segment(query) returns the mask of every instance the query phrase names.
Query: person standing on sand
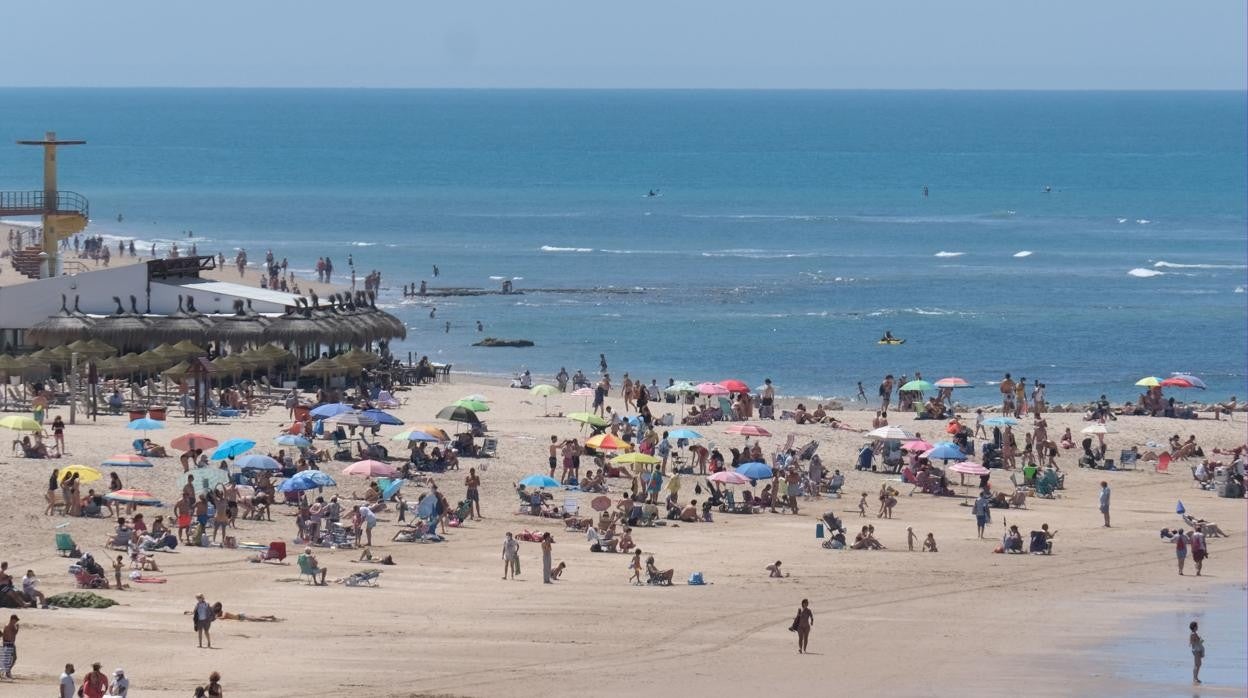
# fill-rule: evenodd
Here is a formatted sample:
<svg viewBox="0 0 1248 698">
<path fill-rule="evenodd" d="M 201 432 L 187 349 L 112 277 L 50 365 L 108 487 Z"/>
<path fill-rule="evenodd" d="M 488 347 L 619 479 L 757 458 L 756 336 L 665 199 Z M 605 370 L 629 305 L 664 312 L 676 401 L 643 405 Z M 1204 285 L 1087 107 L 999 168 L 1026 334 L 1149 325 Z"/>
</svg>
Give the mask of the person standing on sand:
<svg viewBox="0 0 1248 698">
<path fill-rule="evenodd" d="M 481 521 L 479 497 L 480 478 L 474 468 L 470 468 L 469 475 L 465 478 L 466 492 L 466 498 L 471 504 L 471 512 L 477 521 Z"/>
<path fill-rule="evenodd" d="M 1103 516 L 1104 520 L 1103 526 L 1107 528 L 1110 527 L 1110 500 L 1111 494 L 1109 486 L 1105 480 L 1100 483 L 1101 489 L 1099 496 L 1099 509 Z"/>
<path fill-rule="evenodd" d="M 887 374 L 879 387 L 878 392 L 881 402 L 880 411 L 886 411 L 891 401 L 892 392 L 894 384 L 894 378 L 892 374 Z"/>
<path fill-rule="evenodd" d="M 509 571 L 513 580 L 519 569 L 519 544 L 511 532 L 507 532 L 503 546 L 502 552 L 502 556 L 504 563 L 504 571 L 503 580 L 507 580 Z"/>
<path fill-rule="evenodd" d="M 551 574 L 552 570 L 552 552 L 553 538 L 549 532 L 543 534 L 541 542 L 543 573 L 543 584 L 552 584 Z"/>
<path fill-rule="evenodd" d="M 972 510 L 976 520 L 978 537 L 983 540 L 986 524 L 991 521 L 990 508 L 990 500 L 986 491 L 981 491 L 980 495 L 973 506 Z"/>
<path fill-rule="evenodd" d="M 1189 541 L 1186 533 L 1180 528 L 1173 537 L 1172 541 L 1175 547 L 1178 569 L 1178 574 L 1183 576 L 1186 557 L 1187 557 Z"/>
<path fill-rule="evenodd" d="M 83 679 L 81 689 L 82 695 L 86 698 L 104 698 L 108 688 L 108 677 L 101 670 L 102 665 L 99 661 L 92 664 L 92 669 Z"/>
<path fill-rule="evenodd" d="M 813 613 L 809 607 L 809 603 L 808 599 L 803 599 L 790 629 L 796 632 L 798 636 L 798 654 L 805 654 L 807 650 L 807 645 L 811 629 L 813 625 Z"/>
<path fill-rule="evenodd" d="M 15 643 L 17 635 L 20 629 L 19 624 L 19 616 L 11 615 L 9 620 L 0 633 L 0 672 L 2 672 L 3 678 L 12 679 L 12 670 L 16 663 L 17 655 Z"/>
<path fill-rule="evenodd" d="M 1189 624 L 1190 631 L 1189 640 L 1189 644 L 1193 657 L 1193 673 L 1192 677 L 1193 685 L 1199 685 L 1203 682 L 1199 679 L 1199 674 L 1205 653 L 1205 649 L 1202 638 L 1198 633 L 1198 623 L 1194 621 Z"/>
<path fill-rule="evenodd" d="M 1203 532 L 1203 526 L 1197 525 L 1196 529 L 1189 535 L 1191 551 L 1196 570 L 1196 576 L 1201 576 L 1203 560 L 1208 557 L 1206 538 Z"/>
<path fill-rule="evenodd" d="M 60 698 L 74 698 L 75 694 L 75 684 L 73 676 L 76 667 L 71 663 L 67 663 L 63 673 L 60 677 L 59 682 L 59 694 Z"/>
<path fill-rule="evenodd" d="M 196 595 L 197 602 L 192 613 L 194 628 L 196 630 L 200 648 L 204 647 L 204 640 L 207 639 L 207 648 L 212 649 L 210 633 L 210 627 L 215 617 L 215 615 L 210 605 L 207 603 L 203 594 Z"/>
</svg>

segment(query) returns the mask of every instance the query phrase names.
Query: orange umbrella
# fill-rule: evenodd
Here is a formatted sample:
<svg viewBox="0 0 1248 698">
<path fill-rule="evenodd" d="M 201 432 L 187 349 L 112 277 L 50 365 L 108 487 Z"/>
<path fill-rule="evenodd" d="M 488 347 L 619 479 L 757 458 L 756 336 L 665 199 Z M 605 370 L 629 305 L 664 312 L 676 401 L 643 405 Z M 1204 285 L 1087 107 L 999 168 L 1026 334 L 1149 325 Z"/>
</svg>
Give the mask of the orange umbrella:
<svg viewBox="0 0 1248 698">
<path fill-rule="evenodd" d="M 414 425 L 411 430 L 421 431 L 436 437 L 443 441 L 451 441 L 450 437 L 445 430 L 436 426 L 430 424 Z"/>
<path fill-rule="evenodd" d="M 219 441 L 211 436 L 199 433 L 190 432 L 173 439 L 170 444 L 172 448 L 183 451 L 188 451 L 198 449 L 203 450 L 215 448 L 219 445 Z"/>
<path fill-rule="evenodd" d="M 608 433 L 604 433 L 589 439 L 585 442 L 585 445 L 596 450 L 627 450 L 631 449 L 631 445 L 624 441 Z"/>
</svg>

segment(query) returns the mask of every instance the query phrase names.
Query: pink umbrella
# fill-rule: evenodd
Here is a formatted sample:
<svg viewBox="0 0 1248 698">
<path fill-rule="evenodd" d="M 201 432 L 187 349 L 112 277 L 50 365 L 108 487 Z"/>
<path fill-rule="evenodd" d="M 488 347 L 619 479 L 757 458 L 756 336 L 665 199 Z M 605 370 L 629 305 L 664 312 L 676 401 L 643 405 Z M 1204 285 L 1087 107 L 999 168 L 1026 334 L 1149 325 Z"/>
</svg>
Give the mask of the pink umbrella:
<svg viewBox="0 0 1248 698">
<path fill-rule="evenodd" d="M 917 439 L 903 444 L 901 448 L 908 451 L 923 452 L 927 451 L 933 448 L 933 445 L 921 439 Z"/>
<path fill-rule="evenodd" d="M 989 474 L 990 470 L 979 464 L 968 461 L 963 461 L 950 466 L 948 470 L 962 474 L 966 474 L 980 476 Z"/>
<path fill-rule="evenodd" d="M 392 477 L 398 472 L 394 466 L 374 460 L 363 460 L 353 463 L 342 470 L 344 474 L 363 477 Z"/>
<path fill-rule="evenodd" d="M 697 391 L 704 396 L 719 396 L 728 395 L 731 391 L 726 388 L 722 385 L 716 383 L 704 382 L 696 386 Z"/>
<path fill-rule="evenodd" d="M 964 388 L 971 387 L 970 383 L 964 379 L 959 377 L 945 377 L 935 382 L 934 385 L 939 388 Z"/>
<path fill-rule="evenodd" d="M 594 389 L 587 387 L 583 387 L 576 390 L 571 393 L 572 396 L 585 397 L 592 397 L 594 394 Z"/>
<path fill-rule="evenodd" d="M 721 471 L 711 475 L 708 479 L 714 482 L 730 485 L 741 485 L 748 484 L 749 479 L 735 471 Z"/>
<path fill-rule="evenodd" d="M 758 437 L 771 436 L 771 433 L 762 427 L 750 424 L 734 424 L 724 431 L 729 434 L 733 434 Z"/>
<path fill-rule="evenodd" d="M 720 382 L 719 385 L 727 389 L 728 391 L 738 393 L 749 393 L 749 386 L 742 381 L 737 379 L 729 379 Z"/>
</svg>

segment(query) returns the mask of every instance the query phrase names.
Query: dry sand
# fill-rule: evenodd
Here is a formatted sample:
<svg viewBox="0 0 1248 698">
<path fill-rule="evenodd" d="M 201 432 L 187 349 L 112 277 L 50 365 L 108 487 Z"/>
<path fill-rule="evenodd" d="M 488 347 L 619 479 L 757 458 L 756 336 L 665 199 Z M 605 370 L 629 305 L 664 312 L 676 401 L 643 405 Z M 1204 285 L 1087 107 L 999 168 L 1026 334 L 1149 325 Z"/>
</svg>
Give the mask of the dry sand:
<svg viewBox="0 0 1248 698">
<path fill-rule="evenodd" d="M 502 582 L 500 551 L 504 531 L 551 529 L 549 521 L 517 515 L 512 483 L 525 474 L 544 471 L 547 438 L 575 436 L 575 423 L 542 416 L 542 401 L 522 391 L 455 378 L 455 382 L 412 389 L 399 415 L 410 423 L 430 421 L 437 409 L 466 394 L 481 392 L 493 399 L 488 425 L 500 440 L 499 457 L 488 461 L 483 494 L 484 521 L 449 530 L 447 543 L 425 545 L 391 543 L 394 514 L 383 514 L 374 552 L 393 555 L 398 566 L 384 568 L 379 588 L 315 587 L 297 583 L 293 554 L 286 566 L 248 563 L 246 551 L 184 547 L 157 557 L 169 582 L 104 593 L 122 603 L 108 610 L 23 610 L 16 682 L 0 684 L 4 696 L 48 696 L 65 661 L 75 662 L 82 676 L 93 661 L 126 668 L 138 696 L 186 696 L 217 669 L 230 696 L 332 695 L 413 696 L 756 695 L 776 688 L 802 695 L 1000 695 L 1004 690 L 1029 695 L 1140 694 L 1099 662 L 1110 657 L 1101 647 L 1180 594 L 1202 600 L 1221 587 L 1245 584 L 1244 503 L 1194 489 L 1186 464 L 1175 464 L 1170 473 L 1082 471 L 1068 451 L 1061 454 L 1068 485 L 1056 500 L 1031 499 L 1026 510 L 994 511 L 991 540 L 976 540 L 973 518 L 958 498 L 902 495 L 891 522 L 870 518 L 888 551 L 824 551 L 813 533 L 820 513 L 835 508 L 855 530 L 857 492 L 876 492 L 886 475 L 852 471 L 861 436 L 820 426 L 770 423 L 769 452 L 790 433 L 820 440 L 824 463 L 848 473 L 845 498 L 803 502 L 802 515 L 717 516 L 714 522 L 636 530 L 636 542 L 663 567 L 675 567 L 678 584 L 671 588 L 629 586 L 626 555 L 591 554 L 583 536 L 554 527 L 556 559 L 569 564 L 564 579 L 551 587 L 541 584 L 539 547 L 524 543 L 521 580 Z M 72 585 L 52 542 L 59 524 L 102 561 L 109 521 L 44 517 L 42 496 L 50 469 L 72 463 L 96 464 L 131 443 L 121 416 L 83 422 L 67 428 L 68 457 L 46 463 L 5 456 L 0 468 L 7 486 L 0 517 L 10 571 L 38 570 L 46 594 L 69 590 Z M 1159 542 L 1157 529 L 1180 523 L 1173 511 L 1179 497 L 1191 511 L 1228 528 L 1231 538 L 1212 540 L 1206 577 L 1177 576 L 1172 548 Z M 1243 414 L 1236 423 L 1123 417 L 1110 450 L 1193 432 L 1207 450 L 1245 442 Z M 218 622 L 212 631 L 217 650 L 198 650 L 187 612 L 198 592 L 236 612 L 279 615 L 283 623 Z M 1046 522 L 1059 531 L 1053 557 L 992 555 L 1004 519 L 1026 531 Z M 249 437 L 265 449 L 287 416 L 278 406 L 253 418 L 219 422 L 195 429 L 220 437 Z M 119 469 L 126 483 L 172 499 L 182 472 L 175 457 L 149 470 Z M 289 509 L 277 506 L 273 523 L 239 522 L 239 541 L 292 540 L 295 528 Z M 816 618 L 808 656 L 798 656 L 788 625 L 801 598 L 809 598 Z M 332 579 L 360 569 L 354 550 L 317 550 Z M 938 555 L 905 552 L 905 528 L 936 533 Z M 1114 529 L 1104 529 L 1095 503 L 1100 479 L 1112 482 Z M 452 502 L 462 497 L 465 470 L 486 463 L 465 458 L 462 471 L 437 477 Z M 1076 415 L 1051 415 L 1050 433 L 1083 426 Z M 188 421 L 174 414 L 158 443 L 190 430 Z M 723 435 L 723 423 L 701 431 L 724 448 L 742 439 Z M 341 494 L 364 488 L 331 463 Z M 792 577 L 769 580 L 763 567 L 780 558 Z M 579 411 L 582 398 L 552 398 L 550 410 Z M 1186 635 L 1156 637 L 1186 657 Z M 1180 666 L 1166 690 L 1184 691 L 1188 669 Z M 1243 687 L 1206 687 L 1202 695 L 1242 695 Z M 935 425 L 902 420 L 902 425 L 935 437 Z M 682 583 L 696 569 L 711 584 L 697 588 Z M 846 412 L 849 423 L 866 427 L 870 412 Z M 686 476 L 681 498 L 692 497 L 694 481 Z"/>
</svg>

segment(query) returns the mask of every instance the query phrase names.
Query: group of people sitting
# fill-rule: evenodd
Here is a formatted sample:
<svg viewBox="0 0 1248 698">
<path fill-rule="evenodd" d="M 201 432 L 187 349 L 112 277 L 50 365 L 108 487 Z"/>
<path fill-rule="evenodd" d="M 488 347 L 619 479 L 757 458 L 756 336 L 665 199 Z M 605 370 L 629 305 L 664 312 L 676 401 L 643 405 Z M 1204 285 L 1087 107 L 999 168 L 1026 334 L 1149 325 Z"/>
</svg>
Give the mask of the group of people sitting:
<svg viewBox="0 0 1248 698">
<path fill-rule="evenodd" d="M 998 553 L 1017 554 L 1027 553 L 1047 555 L 1052 553 L 1053 547 L 1053 539 L 1057 531 L 1050 531 L 1048 524 L 1043 523 L 1040 530 L 1030 530 L 1026 551 L 1024 547 L 1024 539 L 1017 525 L 1010 525 L 1003 535 L 1001 544 L 993 551 Z"/>
</svg>

